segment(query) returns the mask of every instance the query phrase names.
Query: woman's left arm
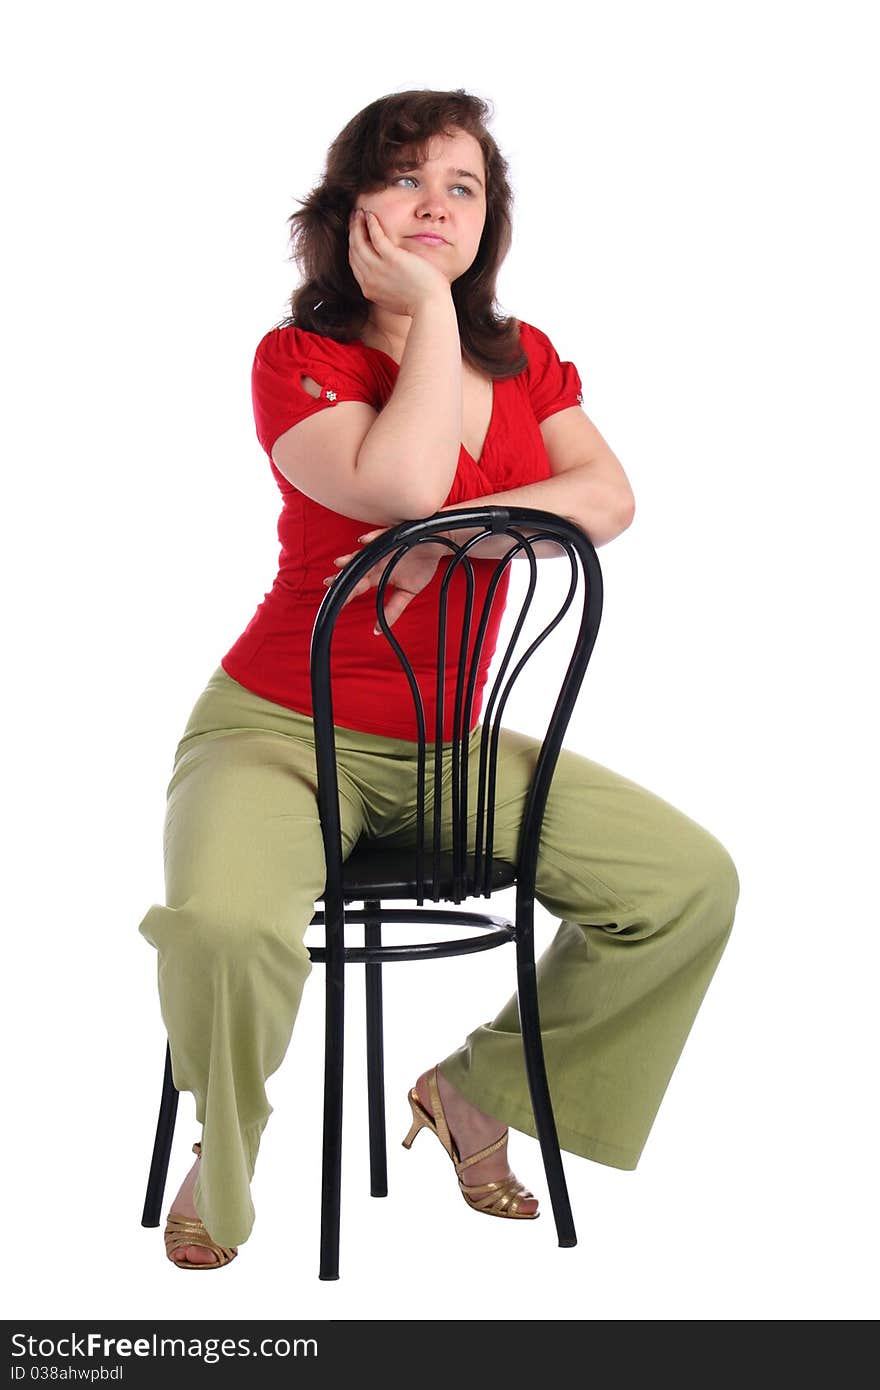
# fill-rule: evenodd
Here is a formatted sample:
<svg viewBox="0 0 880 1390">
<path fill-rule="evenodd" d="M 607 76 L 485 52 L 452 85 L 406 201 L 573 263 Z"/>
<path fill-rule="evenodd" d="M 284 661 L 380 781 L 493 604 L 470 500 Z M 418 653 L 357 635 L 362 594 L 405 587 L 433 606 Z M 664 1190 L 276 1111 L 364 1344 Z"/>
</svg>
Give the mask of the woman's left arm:
<svg viewBox="0 0 880 1390">
<path fill-rule="evenodd" d="M 550 461 L 551 477 L 532 484 L 446 506 L 440 512 L 472 508 L 474 504 L 531 507 L 565 517 L 583 529 L 596 548 L 611 541 L 631 524 L 634 514 L 634 498 L 626 474 L 605 440 L 580 407 L 568 407 L 546 418 L 539 426 Z M 439 543 L 430 542 L 415 547 L 397 566 L 394 591 L 384 610 L 390 626 L 398 618 L 415 595 L 430 582 L 442 556 L 448 558 L 450 552 Z M 478 558 L 503 558 L 511 549 L 510 535 L 486 536 L 467 553 Z M 372 568 L 347 597 L 346 603 L 377 585 L 387 563 L 384 559 Z M 538 542 L 532 547 L 537 558 L 559 558 L 567 553 L 554 542 Z M 480 533 L 482 527 L 443 533 L 458 546 Z M 388 528 L 379 528 L 357 538 L 365 546 Z M 341 570 L 353 557 L 353 553 L 335 558 L 333 564 Z M 332 585 L 335 575 L 323 579 L 326 586 Z M 524 528 L 524 534 L 535 534 L 531 528 Z M 525 558 L 524 550 L 514 558 Z"/>
<path fill-rule="evenodd" d="M 521 487 L 444 507 L 442 511 L 465 509 L 480 505 L 531 507 L 563 516 L 582 528 L 596 549 L 614 539 L 632 523 L 635 507 L 634 496 L 623 467 L 594 424 L 579 406 L 566 408 L 548 417 L 539 425 L 550 463 L 551 477 Z M 480 541 L 469 553 L 479 558 L 502 558 L 510 548 L 510 537 L 501 535 Z M 551 558 L 565 554 L 557 544 L 540 542 L 534 548 L 535 556 Z M 475 530 L 456 530 L 449 537 L 460 545 L 479 532 Z"/>
</svg>

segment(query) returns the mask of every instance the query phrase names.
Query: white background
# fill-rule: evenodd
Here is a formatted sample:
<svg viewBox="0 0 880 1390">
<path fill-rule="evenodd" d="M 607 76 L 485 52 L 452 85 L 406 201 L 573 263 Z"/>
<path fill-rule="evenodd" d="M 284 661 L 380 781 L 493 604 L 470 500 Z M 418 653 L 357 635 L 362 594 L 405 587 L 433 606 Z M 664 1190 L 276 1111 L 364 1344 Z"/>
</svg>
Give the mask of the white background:
<svg viewBox="0 0 880 1390">
<path fill-rule="evenodd" d="M 877 933 L 874 565 L 877 378 L 876 51 L 869 3 L 631 3 L 494 7 L 167 3 L 83 3 L 29 5 L 6 24 L 1 90 L 6 122 L 3 283 L 5 744 L 6 1269 L 14 1277 L 7 1315 L 24 1318 L 839 1319 L 874 1317 Z M 359 970 L 350 975 L 341 1280 L 318 1282 L 323 971 L 313 971 L 286 1060 L 268 1084 L 273 1108 L 253 1182 L 258 1221 L 236 1262 L 209 1279 L 178 1272 L 165 1260 L 161 1231 L 139 1225 L 166 1047 L 155 985 L 156 955 L 136 930 L 150 904 L 163 901 L 162 822 L 173 753 L 195 699 L 275 577 L 279 494 L 252 428 L 249 370 L 258 338 L 281 317 L 296 282 L 285 221 L 321 176 L 327 145 L 356 112 L 381 95 L 413 87 L 464 88 L 488 99 L 515 190 L 515 242 L 500 276 L 500 308 L 538 325 L 581 372 L 587 411 L 624 463 L 638 502 L 633 527 L 599 553 L 605 580 L 604 622 L 567 744 L 655 791 L 711 830 L 733 854 L 742 884 L 736 925 L 635 1173 L 567 1157 L 579 1246 L 557 1248 L 536 1141 L 512 1135 L 512 1166 L 545 1202 L 540 1222 L 481 1221 L 462 1203 L 449 1162 L 433 1138 L 404 1153 L 407 1087 L 509 996 L 514 954 L 386 970 L 390 1197 L 368 1197 Z M 191 1161 L 195 1107 L 182 1095 L 164 1211 Z M 539 912 L 541 945 L 556 924 Z"/>
</svg>

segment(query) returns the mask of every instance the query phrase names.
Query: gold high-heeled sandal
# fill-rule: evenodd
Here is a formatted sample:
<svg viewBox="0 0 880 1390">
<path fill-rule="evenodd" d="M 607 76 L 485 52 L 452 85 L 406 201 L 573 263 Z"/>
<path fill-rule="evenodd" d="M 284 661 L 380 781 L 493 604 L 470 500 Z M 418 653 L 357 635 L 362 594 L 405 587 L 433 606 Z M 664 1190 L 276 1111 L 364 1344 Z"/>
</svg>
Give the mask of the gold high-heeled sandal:
<svg viewBox="0 0 880 1390">
<path fill-rule="evenodd" d="M 226 1247 L 220 1245 L 212 1239 L 201 1220 L 186 1217 L 169 1210 L 164 1235 L 167 1256 L 178 1268 L 205 1270 L 217 1269 L 229 1263 L 238 1253 L 237 1247 Z M 216 1254 L 217 1260 L 210 1262 L 196 1262 L 174 1259 L 173 1252 L 180 1247 L 192 1245 L 204 1246 Z M 193 1146 L 193 1152 L 201 1158 L 201 1144 L 197 1142 Z"/>
<path fill-rule="evenodd" d="M 461 1175 L 464 1170 L 501 1148 L 508 1136 L 508 1130 L 492 1144 L 462 1160 L 451 1136 L 440 1096 L 436 1068 L 428 1076 L 429 1098 L 433 1116 L 422 1106 L 414 1087 L 410 1090 L 408 1098 L 413 1117 L 413 1124 L 403 1143 L 404 1148 L 410 1149 L 415 1137 L 423 1127 L 435 1134 L 454 1163 L 462 1195 L 471 1208 L 489 1215 L 519 1219 L 534 1219 L 540 1215 L 540 1211 L 526 1212 L 520 1209 L 521 1202 L 535 1197 L 512 1175 L 506 1179 L 470 1186 L 463 1183 Z"/>
</svg>

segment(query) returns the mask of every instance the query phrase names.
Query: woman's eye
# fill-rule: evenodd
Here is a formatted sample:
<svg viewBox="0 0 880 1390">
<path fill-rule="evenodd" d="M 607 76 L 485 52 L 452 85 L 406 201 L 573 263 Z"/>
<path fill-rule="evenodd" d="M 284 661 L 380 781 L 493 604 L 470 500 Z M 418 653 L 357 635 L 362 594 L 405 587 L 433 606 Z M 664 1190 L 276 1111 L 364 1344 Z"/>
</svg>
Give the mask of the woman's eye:
<svg viewBox="0 0 880 1390">
<path fill-rule="evenodd" d="M 403 175 L 393 180 L 393 184 L 406 179 L 414 183 L 418 181 L 413 176 Z M 469 197 L 474 195 L 469 187 L 462 185 L 455 185 L 454 187 L 462 189 Z"/>
</svg>

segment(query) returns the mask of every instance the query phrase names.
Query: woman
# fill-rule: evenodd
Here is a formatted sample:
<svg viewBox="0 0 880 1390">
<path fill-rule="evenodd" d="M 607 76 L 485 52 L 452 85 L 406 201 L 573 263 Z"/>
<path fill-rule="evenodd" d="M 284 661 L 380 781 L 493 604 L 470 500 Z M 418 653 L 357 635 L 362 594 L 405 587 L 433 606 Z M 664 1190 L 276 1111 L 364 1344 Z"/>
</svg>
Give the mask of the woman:
<svg viewBox="0 0 880 1390">
<path fill-rule="evenodd" d="M 361 111 L 333 142 L 323 182 L 296 215 L 304 282 L 292 298 L 292 316 L 259 341 L 252 377 L 257 432 L 283 496 L 280 569 L 275 584 L 196 702 L 176 753 L 165 825 L 166 906 L 153 905 L 138 929 L 157 949 L 161 1008 L 170 1041 L 175 1086 L 194 1092 L 204 1146 L 174 1199 L 165 1235 L 168 1257 L 184 1268 L 218 1268 L 232 1259 L 254 1224 L 250 1185 L 269 1106 L 264 1084 L 285 1056 L 310 962 L 303 938 L 325 879 L 317 808 L 308 663 L 311 626 L 332 571 L 385 526 L 474 503 L 533 506 L 576 520 L 597 547 L 615 539 L 633 520 L 633 496 L 620 463 L 581 407 L 581 381 L 539 328 L 495 313 L 496 276 L 511 241 L 508 168 L 484 122 L 488 106 L 472 94 L 423 90 L 387 95 Z M 567 1151 L 622 1169 L 635 1168 L 676 1062 L 731 930 L 738 893 L 737 870 L 720 842 L 668 803 L 609 770 L 563 748 L 547 801 L 535 896 L 563 922 L 538 967 L 546 1063 L 560 1143 Z M 411 698 L 390 644 L 373 634 L 373 570 L 340 614 L 334 639 L 334 709 L 345 853 L 363 832 L 390 845 L 408 843 L 415 729 Z M 505 1152 L 509 1124 L 535 1135 L 514 998 L 443 1060 L 420 1073 L 408 1097 L 414 1122 L 406 1146 L 423 1127 L 435 1132 L 454 1161 L 463 1197 L 474 1210 L 523 1220 L 537 1216 L 538 1201 L 512 1173 Z M 385 609 L 407 653 L 430 638 L 445 549 L 420 547 L 398 569 Z M 505 730 L 499 754 L 495 855 L 512 860 L 536 741 Z M 510 541 L 502 536 L 474 548 L 481 585 Z M 481 682 L 494 650 L 497 623 L 484 644 Z"/>
</svg>

